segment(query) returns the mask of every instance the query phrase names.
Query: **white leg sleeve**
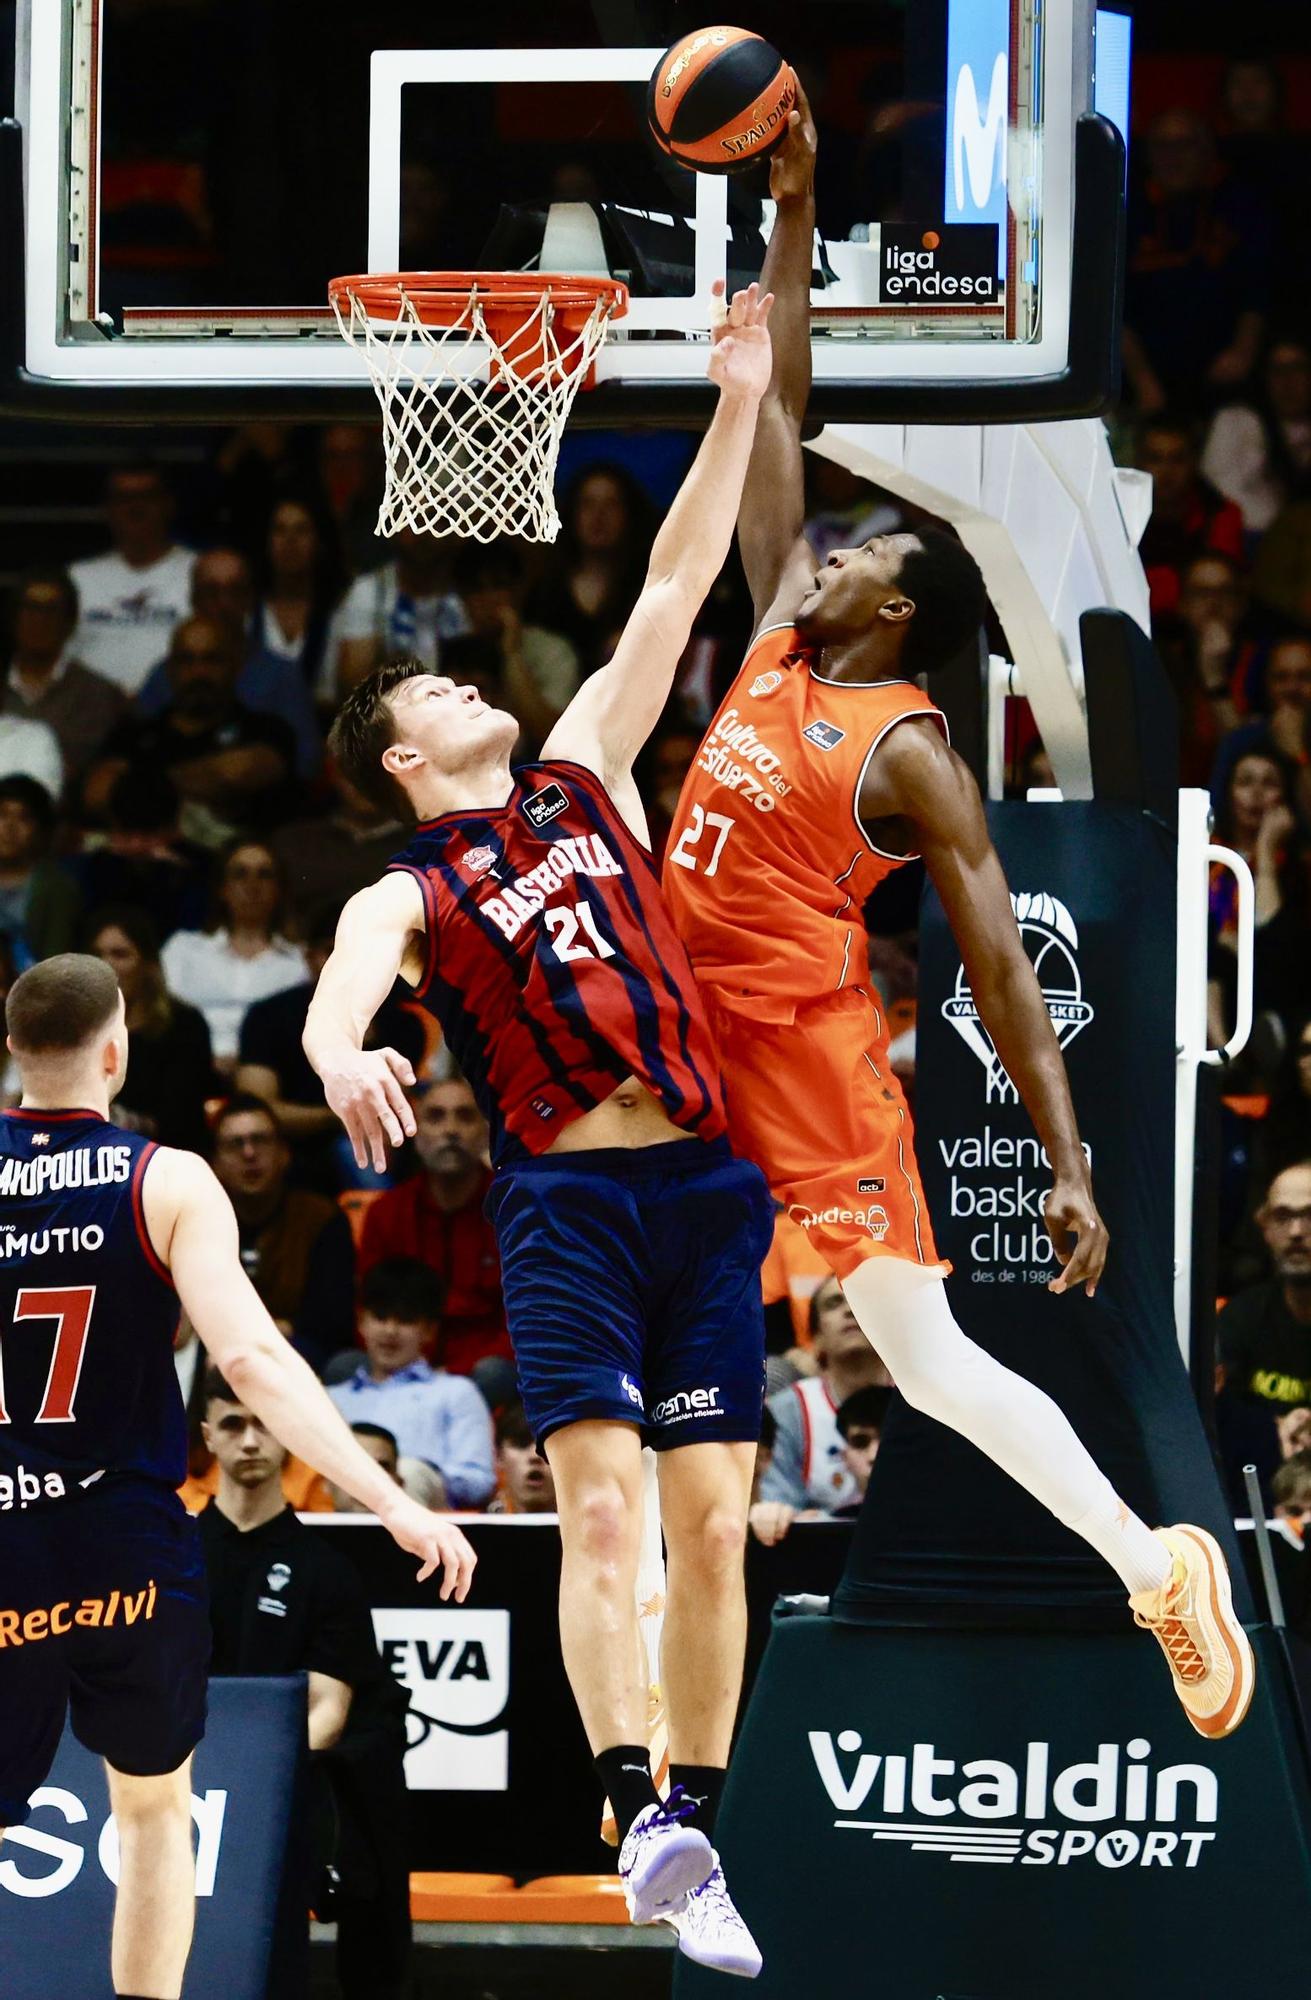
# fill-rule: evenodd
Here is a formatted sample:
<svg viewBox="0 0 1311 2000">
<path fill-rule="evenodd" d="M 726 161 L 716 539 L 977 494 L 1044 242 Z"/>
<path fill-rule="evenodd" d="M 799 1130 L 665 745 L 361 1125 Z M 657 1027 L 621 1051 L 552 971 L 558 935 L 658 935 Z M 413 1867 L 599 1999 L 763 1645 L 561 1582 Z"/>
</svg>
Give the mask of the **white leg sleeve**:
<svg viewBox="0 0 1311 2000">
<path fill-rule="evenodd" d="M 1170 1558 L 1162 1543 L 1120 1500 L 1056 1403 L 1034 1384 L 998 1363 L 963 1332 L 952 1316 L 943 1281 L 896 1257 L 868 1257 L 843 1283 L 844 1292 L 867 1338 L 886 1364 L 906 1402 L 967 1438 L 1109 1562 L 1131 1593 L 1158 1587 L 1170 1572 Z"/>
</svg>

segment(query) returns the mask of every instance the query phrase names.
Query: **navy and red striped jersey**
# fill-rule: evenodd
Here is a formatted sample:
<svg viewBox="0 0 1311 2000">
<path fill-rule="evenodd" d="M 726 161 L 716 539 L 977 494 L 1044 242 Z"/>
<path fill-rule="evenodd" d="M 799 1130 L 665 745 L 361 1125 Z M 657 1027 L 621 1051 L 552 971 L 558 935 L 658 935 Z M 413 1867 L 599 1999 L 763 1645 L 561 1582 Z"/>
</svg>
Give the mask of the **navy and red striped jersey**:
<svg viewBox="0 0 1311 2000">
<path fill-rule="evenodd" d="M 428 956 L 418 993 L 436 1017 L 489 1122 L 495 1164 L 546 1151 L 568 1123 L 599 1104 L 631 1073 L 647 1085 L 673 1122 L 708 1141 L 726 1130 L 718 1061 L 685 951 L 665 905 L 652 857 L 627 828 L 599 778 L 581 765 L 556 760 L 518 768 L 512 795 L 503 807 L 460 810 L 423 823 L 390 866 L 413 873 L 423 888 Z"/>
<path fill-rule="evenodd" d="M 21 1111 L 0 1115 L 0 1513 L 20 1511 L 92 1489 L 101 1474 L 135 1474 L 176 1489 L 186 1476 L 186 1421 L 172 1354 L 180 1309 L 173 1285 L 147 1238 L 141 1207 L 142 1177 L 155 1145 L 89 1111 Z"/>
</svg>

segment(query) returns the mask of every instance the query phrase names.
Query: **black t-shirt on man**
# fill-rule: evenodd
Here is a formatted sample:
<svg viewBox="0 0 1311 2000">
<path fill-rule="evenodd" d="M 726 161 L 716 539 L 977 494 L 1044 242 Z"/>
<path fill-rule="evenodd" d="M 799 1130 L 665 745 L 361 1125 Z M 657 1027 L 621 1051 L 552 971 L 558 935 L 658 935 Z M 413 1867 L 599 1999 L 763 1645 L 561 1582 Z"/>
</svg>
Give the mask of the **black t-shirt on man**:
<svg viewBox="0 0 1311 2000">
<path fill-rule="evenodd" d="M 1282 1281 L 1272 1280 L 1240 1292 L 1224 1307 L 1217 1321 L 1217 1339 L 1230 1391 L 1272 1405 L 1276 1413 L 1302 1407 L 1311 1408 L 1311 1324 L 1297 1320 L 1287 1306 Z"/>
<path fill-rule="evenodd" d="M 212 1672 L 217 1675 L 278 1675 L 303 1671 L 323 1673 L 350 1686 L 354 1691 L 347 1734 L 381 1726 L 395 1729 L 406 1713 L 408 1696 L 383 1663 L 376 1647 L 370 1614 L 355 1569 L 287 1507 L 259 1528 L 239 1531 L 212 1501 L 197 1518 L 208 1574 L 213 1641 Z"/>
</svg>

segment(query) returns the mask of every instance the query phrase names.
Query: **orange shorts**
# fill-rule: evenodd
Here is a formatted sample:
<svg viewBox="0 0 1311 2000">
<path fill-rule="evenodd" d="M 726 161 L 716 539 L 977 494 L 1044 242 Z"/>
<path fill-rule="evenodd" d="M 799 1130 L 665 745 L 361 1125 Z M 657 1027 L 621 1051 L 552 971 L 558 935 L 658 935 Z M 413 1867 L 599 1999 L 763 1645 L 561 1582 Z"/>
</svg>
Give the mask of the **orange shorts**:
<svg viewBox="0 0 1311 2000">
<path fill-rule="evenodd" d="M 887 1028 L 874 998 L 863 989 L 847 988 L 799 1008 L 796 1019 L 786 1025 L 747 1018 L 737 1009 L 751 1002 L 703 984 L 700 989 L 718 1045 L 725 1080 L 730 1133 L 735 1149 L 761 1166 L 777 1199 L 839 1278 L 849 1274 L 867 1257 L 886 1254 L 944 1272 L 951 1268 L 938 1256 L 914 1152 L 907 1099 L 887 1062 Z"/>
</svg>

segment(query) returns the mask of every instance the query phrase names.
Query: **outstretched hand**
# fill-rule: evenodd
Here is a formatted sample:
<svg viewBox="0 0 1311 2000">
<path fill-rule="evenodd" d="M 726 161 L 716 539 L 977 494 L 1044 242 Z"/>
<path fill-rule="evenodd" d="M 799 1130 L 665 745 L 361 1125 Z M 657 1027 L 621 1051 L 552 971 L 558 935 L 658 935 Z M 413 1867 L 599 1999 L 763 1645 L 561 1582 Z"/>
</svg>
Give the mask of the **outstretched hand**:
<svg viewBox="0 0 1311 2000">
<path fill-rule="evenodd" d="M 804 92 L 798 78 L 796 106 L 789 115 L 786 135 L 770 159 L 770 196 L 776 202 L 805 197 L 812 191 L 817 147 L 817 130 Z"/>
<path fill-rule="evenodd" d="M 766 324 L 774 301 L 772 293 L 761 294 L 759 286 L 753 282 L 746 290 L 735 293 L 723 317 L 712 327 L 708 377 L 726 395 L 753 400 L 761 398 L 769 387 L 772 368 L 772 348 Z M 714 286 L 715 297 L 722 299 L 725 284 L 717 279 Z"/>
</svg>

